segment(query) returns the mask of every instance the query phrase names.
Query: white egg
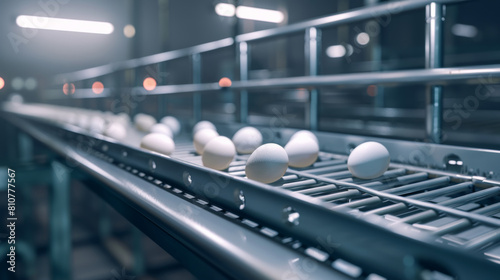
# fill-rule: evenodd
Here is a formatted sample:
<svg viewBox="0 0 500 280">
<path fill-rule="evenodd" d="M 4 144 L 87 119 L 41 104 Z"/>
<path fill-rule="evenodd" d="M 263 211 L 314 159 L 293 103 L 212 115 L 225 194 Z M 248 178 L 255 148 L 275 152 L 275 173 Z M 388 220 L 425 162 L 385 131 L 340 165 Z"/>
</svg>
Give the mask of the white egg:
<svg viewBox="0 0 500 280">
<path fill-rule="evenodd" d="M 77 125 L 78 121 L 78 115 L 74 113 L 69 113 L 67 117 L 66 121 L 68 124 Z"/>
<path fill-rule="evenodd" d="M 108 111 L 106 111 L 101 113 L 101 117 L 103 117 L 107 122 L 112 121 L 115 116 L 112 112 Z"/>
<path fill-rule="evenodd" d="M 302 168 L 312 165 L 316 161 L 318 157 L 319 149 L 318 143 L 313 139 L 309 137 L 296 137 L 288 142 L 284 148 L 287 153 L 289 160 L 289 166 L 293 167 Z"/>
<path fill-rule="evenodd" d="M 156 124 L 155 124 L 151 127 L 150 132 L 153 133 L 153 132 L 160 133 L 164 134 L 170 137 L 171 138 L 173 138 L 173 134 L 169 127 L 166 125 L 162 123 L 158 123 Z"/>
<path fill-rule="evenodd" d="M 199 131 L 203 129 L 211 129 L 216 131 L 216 128 L 214 124 L 208 121 L 199 121 L 193 128 L 193 135 L 194 135 Z"/>
<path fill-rule="evenodd" d="M 160 122 L 166 125 L 170 128 L 174 135 L 178 135 L 179 134 L 181 129 L 181 125 L 179 121 L 175 117 L 171 116 L 166 116 L 162 118 Z"/>
<path fill-rule="evenodd" d="M 377 142 L 370 141 L 361 144 L 354 149 L 349 156 L 347 164 L 349 170 L 353 176 L 363 179 L 372 179 L 380 176 L 388 169 L 390 161 L 390 155 L 387 149 L 381 144 Z"/>
<path fill-rule="evenodd" d="M 68 123 L 68 119 L 70 118 L 69 114 L 66 112 L 60 112 L 57 117 L 57 120 L 62 123 Z"/>
<path fill-rule="evenodd" d="M 87 129 L 89 128 L 89 117 L 87 115 L 83 115 L 83 114 L 78 116 L 77 124 L 80 128 Z"/>
<path fill-rule="evenodd" d="M 143 113 L 137 113 L 133 118 L 134 123 L 138 121 L 137 120 L 147 115 Z"/>
<path fill-rule="evenodd" d="M 104 118 L 107 122 L 111 123 L 112 122 L 117 121 L 118 117 L 112 113 L 108 111 L 107 110 L 104 114 Z"/>
<path fill-rule="evenodd" d="M 209 128 L 204 128 L 206 129 L 199 130 L 194 136 L 193 144 L 194 144 L 195 149 L 198 154 L 202 155 L 205 145 L 211 140 L 219 135 L 216 131 Z"/>
<path fill-rule="evenodd" d="M 315 134 L 310 131 L 306 130 L 300 130 L 292 135 L 289 141 L 296 138 L 305 137 L 313 139 L 315 142 L 319 144 L 319 142 Z"/>
<path fill-rule="evenodd" d="M 89 128 L 89 129 L 91 132 L 98 133 L 102 133 L 104 130 L 106 126 L 106 122 L 105 121 L 102 117 L 95 115 L 90 119 Z"/>
<path fill-rule="evenodd" d="M 9 99 L 10 102 L 16 104 L 20 104 L 24 103 L 24 99 L 20 94 L 14 93 L 15 94 L 11 94 L 8 99 Z"/>
<path fill-rule="evenodd" d="M 233 143 L 229 138 L 222 136 L 218 136 L 209 141 L 205 146 L 202 157 L 202 162 L 204 166 L 214 169 L 219 170 L 223 170 L 228 168 L 234 157 L 236 153 L 235 147 Z"/>
<path fill-rule="evenodd" d="M 243 154 L 250 154 L 262 144 L 262 134 L 256 128 L 250 127 L 243 127 L 237 131 L 234 135 L 232 139 L 238 153 Z"/>
<path fill-rule="evenodd" d="M 150 133 L 143 137 L 140 144 L 140 147 L 149 150 L 163 154 L 168 155 L 172 154 L 174 152 L 175 148 L 175 144 L 173 140 L 169 137 L 163 134 L 159 133 Z"/>
<path fill-rule="evenodd" d="M 106 121 L 102 118 L 98 116 L 94 116 L 90 118 L 89 127 L 89 131 L 96 133 L 102 133 L 106 127 Z"/>
<path fill-rule="evenodd" d="M 126 127 L 128 127 L 129 123 L 130 123 L 129 120 L 126 119 L 120 116 L 116 115 L 112 116 L 107 119 L 108 123 L 119 123 Z"/>
<path fill-rule="evenodd" d="M 270 144 L 265 144 L 257 148 L 250 156 L 247 161 L 245 170 L 246 176 L 250 179 L 265 183 L 271 183 L 280 179 L 286 172 L 288 165 L 288 157 L 284 148 L 277 144 L 269 143 Z"/>
<path fill-rule="evenodd" d="M 149 132 L 152 126 L 157 123 L 156 119 L 153 116 L 145 114 L 139 113 L 134 118 L 134 122 L 137 128 L 142 131 L 147 132 Z"/>
<path fill-rule="evenodd" d="M 118 120 L 123 124 L 126 126 L 130 123 L 130 116 L 127 114 L 123 112 L 116 114 L 115 117 L 115 121 Z"/>
<path fill-rule="evenodd" d="M 112 122 L 112 123 L 108 125 L 104 132 L 104 135 L 115 139 L 118 140 L 124 139 L 126 137 L 127 133 L 126 127 L 121 123 L 119 122 Z"/>
</svg>

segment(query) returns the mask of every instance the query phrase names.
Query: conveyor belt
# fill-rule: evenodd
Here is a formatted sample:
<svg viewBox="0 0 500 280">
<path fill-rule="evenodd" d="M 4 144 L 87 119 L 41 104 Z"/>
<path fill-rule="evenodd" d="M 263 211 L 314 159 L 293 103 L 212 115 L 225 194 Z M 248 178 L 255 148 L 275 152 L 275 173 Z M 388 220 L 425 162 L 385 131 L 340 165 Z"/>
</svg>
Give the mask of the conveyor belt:
<svg viewBox="0 0 500 280">
<path fill-rule="evenodd" d="M 302 271 L 304 265 L 314 264 L 314 271 L 308 271 L 308 275 L 316 279 L 350 279 L 341 273 L 319 264 L 313 259 L 285 246 L 276 246 L 275 242 L 254 231 L 252 224 L 246 227 L 237 225 L 228 220 L 228 212 L 193 197 L 171 185 L 161 182 L 156 179 L 129 167 L 121 169 L 113 159 L 95 150 L 84 150 L 80 147 L 70 145 L 61 138 L 56 136 L 57 132 L 40 123 L 9 117 L 10 121 L 35 138 L 70 160 L 78 163 L 78 168 L 105 186 L 97 184 L 89 186 L 128 219 L 169 252 L 200 278 L 221 279 L 279 279 L 285 274 L 292 278 Z M 262 250 L 258 248 L 274 248 L 271 250 Z"/>
<path fill-rule="evenodd" d="M 179 226 L 183 230 L 174 234 L 176 239 L 186 241 L 192 234 L 185 231 L 194 230 L 214 246 L 209 248 L 202 244 L 189 239 L 190 249 L 209 259 L 221 254 L 235 258 L 238 266 L 247 265 L 255 269 L 263 263 L 246 263 L 246 258 L 258 259 L 279 247 L 278 252 L 297 252 L 301 261 L 306 255 L 321 268 L 317 273 L 341 272 L 355 278 L 369 278 L 376 274 L 391 279 L 402 279 L 410 270 L 417 274 L 428 273 L 440 273 L 459 278 L 468 279 L 481 275 L 486 277 L 498 275 L 500 268 L 495 262 L 499 262 L 499 187 L 488 180 L 395 163 L 381 178 L 366 181 L 352 178 L 347 170 L 345 155 L 322 152 L 318 161 L 312 167 L 299 170 L 289 169 L 281 180 L 271 185 L 265 185 L 242 178 L 246 156 L 238 157 L 226 172 L 213 171 L 199 165 L 200 157 L 194 154 L 190 141 L 177 141 L 176 153 L 170 158 L 119 143 L 99 135 L 92 135 L 76 127 L 23 119 L 7 113 L 9 119 L 35 137 L 66 156 L 71 156 L 81 164 L 83 169 L 112 188 L 99 191 L 110 191 L 166 231 L 175 233 Z M 179 210 L 168 208 L 159 197 L 168 194 L 191 203 L 224 220 L 236 225 L 235 232 L 241 227 L 267 240 L 271 240 L 273 245 L 255 242 L 251 254 L 238 257 L 233 256 L 243 247 L 235 247 L 234 238 L 225 239 L 230 230 L 219 234 L 220 240 L 201 229 L 191 228 L 190 220 L 179 217 L 175 224 L 166 221 L 179 214 Z M 292 263 L 289 255 L 267 270 L 253 273 L 276 273 Z M 122 170 L 115 174 L 106 172 L 107 167 Z M 208 262 L 222 271 L 228 264 L 220 265 Z M 98 158 L 101 163 L 87 162 Z M 225 272 L 233 277 L 238 273 L 232 272 Z M 80 143 L 89 143 L 83 150 Z M 404 262 L 413 263 L 411 269 Z"/>
<path fill-rule="evenodd" d="M 500 255 L 486 253 L 492 251 L 500 251 L 500 185 L 491 185 L 477 188 L 472 181 L 450 176 L 432 174 L 432 172 L 420 172 L 402 168 L 391 168 L 378 178 L 369 180 L 354 179 L 348 170 L 345 157 L 326 153 L 322 153 L 318 161 L 313 166 L 299 171 L 290 169 L 280 181 L 271 185 L 281 188 L 310 196 L 332 204 L 330 209 L 349 209 L 358 215 L 362 213 L 384 215 L 384 218 L 396 224 L 406 223 L 435 234 L 439 234 L 453 245 L 470 249 L 481 249 L 484 245 L 488 245 L 480 251 L 495 261 L 500 261 Z M 246 156 L 239 156 L 228 170 L 228 174 L 245 177 L 244 169 Z M 176 156 L 182 159 L 187 159 L 193 162 L 201 162 L 201 157 L 195 155 L 191 145 L 187 143 L 185 150 Z M 481 234 L 475 235 L 469 234 L 474 228 L 484 226 Z M 190 154 L 185 155 L 186 150 L 192 150 Z M 454 238 L 458 236 L 465 236 L 462 238 Z"/>
</svg>

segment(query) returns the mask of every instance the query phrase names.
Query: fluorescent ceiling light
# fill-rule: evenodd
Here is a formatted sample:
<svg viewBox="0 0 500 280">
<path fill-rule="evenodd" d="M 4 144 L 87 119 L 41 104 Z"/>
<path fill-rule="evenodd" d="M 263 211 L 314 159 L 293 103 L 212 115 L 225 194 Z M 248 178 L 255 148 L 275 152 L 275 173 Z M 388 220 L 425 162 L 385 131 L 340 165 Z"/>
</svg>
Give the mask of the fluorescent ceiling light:
<svg viewBox="0 0 500 280">
<path fill-rule="evenodd" d="M 353 53 L 353 49 L 352 45 L 348 44 L 346 45 L 335 45 L 329 46 L 326 50 L 326 55 L 329 57 L 333 58 L 337 58 L 345 56 L 351 56 Z"/>
<path fill-rule="evenodd" d="M 236 16 L 239 18 L 252 20 L 270 22 L 275 23 L 279 23 L 283 21 L 284 17 L 283 13 L 279 11 L 264 9 L 250 7 L 244 6 L 238 6 L 236 9 Z"/>
<path fill-rule="evenodd" d="M 108 22 L 89 21 L 83 20 L 66 19 L 58 18 L 44 17 L 21 15 L 17 17 L 16 22 L 18 26 L 25 28 L 52 30 L 63 31 L 78 32 L 100 34 L 109 34 L 113 32 L 114 28 L 112 24 Z"/>
<path fill-rule="evenodd" d="M 235 6 L 231 4 L 224 3 L 220 3 L 215 6 L 215 11 L 218 15 L 228 17 L 232 17 L 235 15 L 236 11 Z"/>
<path fill-rule="evenodd" d="M 454 24 L 451 30 L 454 35 L 462 37 L 473 38 L 477 35 L 478 31 L 476 27 L 471 25 L 459 24 Z"/>
<path fill-rule="evenodd" d="M 326 49 L 326 53 L 328 57 L 335 58 L 343 57 L 347 52 L 346 48 L 342 45 L 335 45 L 331 46 Z"/>
<path fill-rule="evenodd" d="M 282 12 L 274 10 L 264 9 L 245 6 L 241 6 L 235 7 L 234 5 L 226 3 L 220 3 L 215 6 L 215 11 L 218 15 L 228 17 L 232 17 L 236 15 L 238 18 L 258 21 L 262 21 L 275 23 L 279 23 L 284 20 L 284 16 Z"/>
</svg>

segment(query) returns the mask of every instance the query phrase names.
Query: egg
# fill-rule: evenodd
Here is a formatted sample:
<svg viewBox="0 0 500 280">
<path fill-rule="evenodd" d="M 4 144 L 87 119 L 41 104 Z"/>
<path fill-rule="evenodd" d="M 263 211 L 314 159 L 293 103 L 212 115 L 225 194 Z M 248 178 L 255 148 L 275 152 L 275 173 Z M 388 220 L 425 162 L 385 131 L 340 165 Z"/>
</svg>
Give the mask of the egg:
<svg viewBox="0 0 500 280">
<path fill-rule="evenodd" d="M 118 122 L 113 122 L 109 124 L 104 131 L 104 135 L 113 138 L 117 140 L 120 140 L 125 138 L 127 133 L 126 128 L 122 123 Z"/>
<path fill-rule="evenodd" d="M 234 144 L 229 138 L 222 136 L 217 136 L 208 142 L 205 146 L 203 151 L 202 160 L 203 165 L 210 168 L 218 170 L 223 170 L 228 168 L 234 157 L 236 153 L 236 149 Z"/>
<path fill-rule="evenodd" d="M 114 121 L 118 120 L 119 121 L 124 125 L 126 126 L 130 123 L 130 119 L 129 115 L 123 112 L 116 114 Z"/>
<path fill-rule="evenodd" d="M 181 129 L 181 125 L 179 121 L 175 117 L 171 116 L 166 116 L 162 118 L 160 122 L 164 124 L 170 128 L 174 135 L 178 135 L 179 134 Z"/>
<path fill-rule="evenodd" d="M 79 128 L 88 129 L 89 127 L 89 117 L 86 115 L 82 115 L 84 114 L 80 115 L 79 114 L 77 121 L 77 126 L 81 127 Z"/>
<path fill-rule="evenodd" d="M 169 155 L 173 153 L 175 149 L 175 143 L 171 138 L 166 135 L 159 133 L 150 133 L 143 137 L 140 144 L 140 147 L 149 150 L 162 154 Z"/>
<path fill-rule="evenodd" d="M 90 120 L 89 126 L 89 130 L 92 132 L 97 133 L 102 133 L 104 130 L 106 126 L 106 124 L 105 120 L 101 117 L 97 115 L 94 115 Z"/>
<path fill-rule="evenodd" d="M 286 144 L 284 148 L 287 153 L 289 160 L 289 166 L 293 167 L 302 168 L 312 165 L 317 160 L 319 151 L 319 147 L 317 142 L 313 139 L 309 137 L 295 137 Z"/>
<path fill-rule="evenodd" d="M 315 135 L 315 134 L 310 131 L 306 130 L 300 130 L 292 135 L 289 141 L 291 141 L 293 139 L 298 138 L 305 137 L 313 139 L 316 143 L 320 143 Z"/>
<path fill-rule="evenodd" d="M 199 130 L 194 136 L 193 144 L 194 144 L 195 149 L 198 154 L 202 155 L 205 145 L 211 140 L 219 135 L 216 131 L 209 128 L 204 128 L 206 129 Z"/>
<path fill-rule="evenodd" d="M 69 124 L 76 125 L 77 125 L 78 121 L 78 115 L 74 113 L 69 113 L 67 116 L 66 122 Z"/>
<path fill-rule="evenodd" d="M 370 141 L 361 144 L 354 149 L 350 154 L 347 162 L 348 168 L 352 175 L 359 178 L 364 179 L 372 179 L 380 176 L 388 169 L 390 161 L 390 156 L 388 150 L 381 144 L 377 142 Z"/>
<path fill-rule="evenodd" d="M 112 121 L 115 116 L 112 112 L 108 111 L 104 111 L 106 112 L 101 113 L 101 117 L 102 117 L 108 122 Z"/>
<path fill-rule="evenodd" d="M 138 113 L 134 118 L 134 122 L 137 128 L 142 131 L 147 132 L 149 132 L 152 126 L 157 123 L 155 118 L 152 116 L 146 114 Z"/>
<path fill-rule="evenodd" d="M 171 138 L 173 138 L 173 133 L 170 128 L 166 125 L 162 123 L 157 123 L 152 126 L 150 130 L 151 133 L 155 132 L 164 134 L 170 137 Z"/>
<path fill-rule="evenodd" d="M 16 93 L 12 94 L 11 94 L 8 99 L 11 103 L 16 104 L 16 105 L 24 103 L 24 98 L 20 95 Z"/>
<path fill-rule="evenodd" d="M 245 171 L 247 178 L 264 183 L 271 183 L 280 179 L 285 173 L 288 167 L 288 156 L 284 148 L 277 144 L 269 143 L 270 144 L 265 144 L 257 148 L 249 157 L 246 164 Z"/>
<path fill-rule="evenodd" d="M 236 151 L 241 154 L 250 154 L 261 145 L 263 140 L 262 135 L 256 128 L 250 127 L 243 127 L 236 132 L 233 137 L 232 140 L 236 148 Z"/>
<path fill-rule="evenodd" d="M 216 128 L 214 124 L 208 121 L 199 121 L 193 128 L 193 135 L 194 135 L 199 131 L 206 128 L 211 129 L 216 131 Z"/>
</svg>

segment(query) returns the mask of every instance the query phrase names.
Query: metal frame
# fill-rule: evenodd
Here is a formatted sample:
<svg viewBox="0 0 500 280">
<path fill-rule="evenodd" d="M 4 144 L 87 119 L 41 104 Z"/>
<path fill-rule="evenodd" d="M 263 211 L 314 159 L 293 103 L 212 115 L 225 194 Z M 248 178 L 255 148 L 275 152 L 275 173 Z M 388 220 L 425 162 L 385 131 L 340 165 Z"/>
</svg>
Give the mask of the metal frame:
<svg viewBox="0 0 500 280">
<path fill-rule="evenodd" d="M 431 3 L 438 3 L 443 4 L 463 2 L 468 0 L 407 0 L 405 1 L 395 1 L 357 9 L 329 16 L 271 29 L 238 35 L 235 39 L 231 38 L 227 38 L 183 49 L 165 52 L 139 58 L 109 64 L 78 71 L 57 75 L 54 79 L 56 83 L 60 83 L 73 82 L 102 76 L 126 69 L 139 67 L 189 56 L 197 53 L 199 54 L 231 46 L 235 43 L 250 42 L 285 35 L 301 32 L 310 28 L 322 28 L 332 26 L 345 24 L 407 11 L 422 8 Z"/>
<path fill-rule="evenodd" d="M 202 53 L 208 52 L 238 44 L 238 56 L 240 75 L 240 82 L 234 82 L 232 88 L 240 90 L 240 122 L 247 123 L 248 111 L 248 90 L 258 88 L 306 86 L 311 86 L 308 118 L 310 130 L 318 130 L 318 115 L 319 93 L 316 87 L 328 85 L 365 84 L 448 81 L 454 79 L 484 78 L 484 75 L 500 76 L 500 71 L 497 66 L 489 67 L 470 67 L 462 70 L 476 73 L 471 75 L 459 73 L 453 73 L 454 69 L 442 69 L 443 45 L 442 35 L 444 15 L 443 11 L 444 5 L 461 2 L 466 0 L 411 0 L 409 1 L 396 1 L 359 8 L 329 16 L 306 21 L 281 27 L 238 35 L 234 38 L 228 38 L 184 49 L 166 52 L 153 55 L 56 76 L 55 83 L 63 83 L 94 78 L 127 69 L 159 63 L 188 56 L 192 56 L 194 79 L 192 85 L 168 85 L 160 86 L 151 94 L 161 94 L 191 92 L 195 92 L 193 102 L 194 113 L 193 117 L 195 121 L 200 118 L 201 98 L 199 91 L 214 91 L 221 88 L 216 84 L 200 84 L 198 79 L 200 72 L 198 58 Z M 340 25 L 375 18 L 417 9 L 426 7 L 426 68 L 438 70 L 425 72 L 424 70 L 387 72 L 379 73 L 322 76 L 318 76 L 318 66 L 321 28 Z M 254 81 L 248 81 L 249 42 L 287 35 L 305 31 L 306 35 L 305 53 L 307 69 L 305 77 L 300 77 Z M 442 125 L 442 87 L 438 85 L 433 85 L 428 88 L 428 104 L 426 120 L 427 124 L 426 131 L 428 140 L 437 143 L 441 143 Z"/>
<path fill-rule="evenodd" d="M 62 163 L 54 160 L 51 165 L 52 169 L 52 186 L 50 194 L 50 249 L 51 269 L 52 279 L 61 280 L 70 279 L 72 270 L 71 265 L 72 260 L 71 255 L 72 246 L 71 241 L 71 228 L 70 187 L 71 173 L 69 168 Z"/>
<path fill-rule="evenodd" d="M 284 88 L 307 87 L 322 87 L 342 85 L 345 86 L 364 86 L 374 84 L 385 84 L 390 85 L 406 83 L 411 84 L 444 85 L 458 83 L 472 83 L 484 85 L 497 82 L 500 75 L 500 65 L 490 65 L 486 66 L 462 67 L 410 70 L 362 73 L 297 77 L 268 79 L 262 80 L 252 80 L 232 81 L 231 89 L 242 90 Z M 217 91 L 221 89 L 218 83 L 213 83 L 174 85 L 166 85 L 158 86 L 153 90 L 146 93 L 149 95 Z M 96 98 L 109 96 L 93 95 Z M 140 86 L 135 89 L 142 89 Z M 79 98 L 75 92 L 75 97 Z M 86 96 L 81 98 L 90 97 Z"/>
<path fill-rule="evenodd" d="M 409 269 L 416 272 L 443 266 L 451 275 L 466 279 L 473 278 L 479 275 L 489 278 L 499 274 L 500 269 L 498 265 L 480 258 L 474 253 L 443 246 L 439 241 L 440 237 L 427 235 L 403 224 L 397 227 L 391 227 L 389 222 L 379 216 L 367 215 L 356 216 L 341 209 L 330 210 L 328 205 L 316 199 L 281 189 L 231 176 L 225 173 L 207 169 L 203 167 L 130 147 L 98 135 L 89 135 L 81 129 L 71 126 L 48 125 L 38 120 L 27 121 L 10 115 L 9 120 L 58 152 L 74 159 L 80 163 L 82 169 L 110 187 L 109 189 L 165 230 L 192 226 L 190 219 L 182 218 L 182 222 L 167 222 L 175 212 L 164 203 L 163 190 L 157 186 L 149 186 L 146 182 L 158 180 L 186 193 L 219 206 L 241 217 L 250 219 L 260 224 L 268 226 L 282 234 L 293 237 L 305 244 L 315 247 L 359 265 L 364 269 L 390 278 L 401 279 L 406 277 Z M 374 193 L 387 199 L 411 204 L 460 217 L 465 217 L 490 224 L 490 219 L 461 211 L 446 209 L 440 206 L 380 193 Z M 104 159 L 96 163 L 92 156 L 75 149 L 71 143 L 76 143 L 80 137 L 92 137 L 96 144 L 90 147 L 94 154 Z M 284 216 L 286 209 L 292 209 L 300 214 L 300 223 L 290 224 Z M 133 171 L 127 175 L 109 171 L 112 162 Z M 365 191 L 373 192 L 355 184 L 332 180 L 332 183 Z M 416 263 L 411 267 L 393 265 L 412 257 Z M 229 253 L 233 247 L 215 246 L 226 254 L 235 254 L 237 250 Z M 210 250 L 205 243 L 195 242 L 197 250 Z M 245 196 L 245 207 L 241 208 L 241 202 L 236 194 Z M 188 231 L 182 231 L 183 235 L 175 238 L 187 238 L 193 234 Z M 141 177 L 144 183 L 138 183 L 132 176 Z M 213 245 L 214 239 L 203 240 Z M 335 240 L 333 245 L 327 240 Z M 256 250 L 252 254 L 262 254 Z M 248 261 L 245 265 L 252 266 Z"/>
<path fill-rule="evenodd" d="M 433 2 L 426 6 L 426 68 L 434 69 L 442 67 L 444 54 L 443 48 L 444 10 L 444 5 Z M 443 90 L 441 86 L 429 86 L 427 90 L 427 117 L 426 130 L 428 139 L 429 139 L 435 143 L 441 143 L 442 122 L 443 108 Z"/>
</svg>

